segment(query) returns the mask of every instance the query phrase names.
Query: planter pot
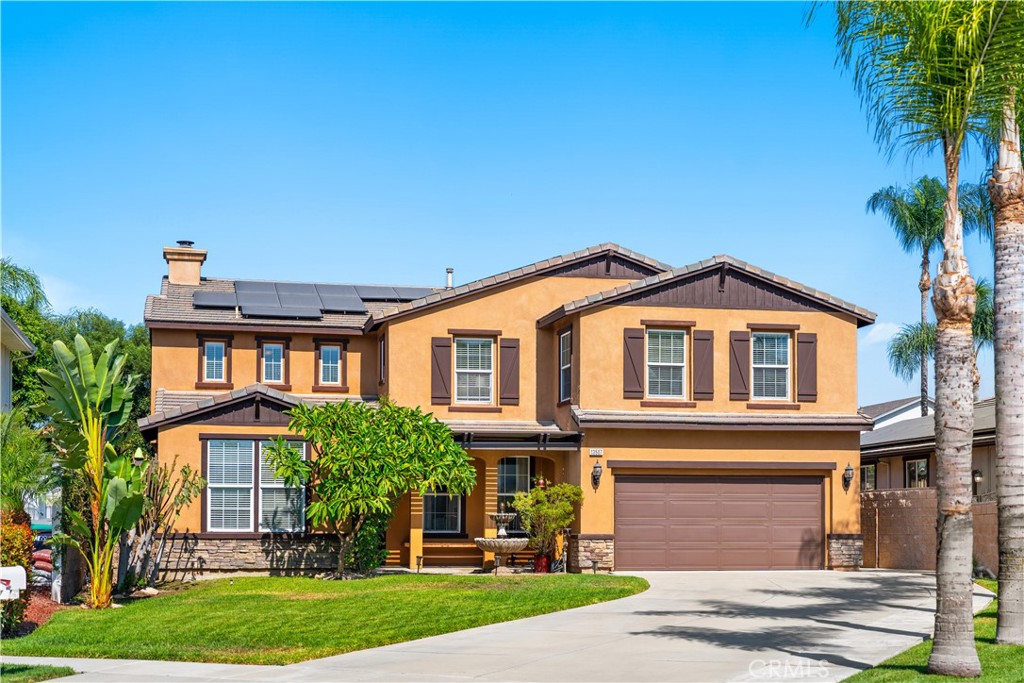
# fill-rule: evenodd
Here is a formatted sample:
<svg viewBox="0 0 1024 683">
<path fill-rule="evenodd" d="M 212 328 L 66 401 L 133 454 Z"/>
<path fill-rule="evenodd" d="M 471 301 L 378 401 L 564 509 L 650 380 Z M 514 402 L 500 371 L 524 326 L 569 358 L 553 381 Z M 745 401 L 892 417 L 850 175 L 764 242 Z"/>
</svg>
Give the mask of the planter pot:
<svg viewBox="0 0 1024 683">
<path fill-rule="evenodd" d="M 550 558 L 546 555 L 536 555 L 533 559 L 533 567 L 535 573 L 549 573 L 550 567 Z"/>
</svg>

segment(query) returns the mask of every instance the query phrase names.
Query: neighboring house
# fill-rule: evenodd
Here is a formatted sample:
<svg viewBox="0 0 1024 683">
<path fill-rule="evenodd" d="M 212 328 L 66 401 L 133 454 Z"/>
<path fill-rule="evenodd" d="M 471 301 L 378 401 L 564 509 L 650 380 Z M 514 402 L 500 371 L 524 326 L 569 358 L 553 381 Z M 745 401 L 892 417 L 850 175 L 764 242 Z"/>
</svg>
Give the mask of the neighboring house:
<svg viewBox="0 0 1024 683">
<path fill-rule="evenodd" d="M 14 353 L 26 354 L 30 356 L 35 353 L 36 348 L 4 310 L 0 308 L 0 410 L 9 411 L 12 406 L 12 362 Z"/>
<path fill-rule="evenodd" d="M 602 244 L 448 289 L 260 282 L 200 277 L 206 252 L 181 243 L 163 251 L 170 268 L 158 295 L 147 298 L 145 320 L 152 336 L 152 415 L 139 422 L 161 459 L 200 468 L 209 483 L 203 496 L 180 517 L 169 564 L 175 571 L 302 570 L 334 567 L 334 540 L 309 528 L 301 513 L 304 491 L 285 489 L 258 460 L 262 441 L 288 432 L 286 410 L 300 402 L 374 400 L 385 394 L 400 404 L 423 406 L 448 424 L 477 467 L 477 487 L 467 496 L 409 494 L 400 502 L 385 539 L 391 565 L 478 564 L 492 560 L 475 547 L 472 538 L 496 534 L 486 515 L 530 487 L 536 477 L 581 485 L 585 495 L 570 546 L 570 566 L 627 569 L 785 569 L 857 566 L 861 555 L 859 494 L 854 474 L 859 468 L 859 434 L 872 425 L 856 408 L 857 329 L 874 321 L 872 312 L 724 255 L 678 269 L 613 244 Z"/>
<path fill-rule="evenodd" d="M 861 438 L 861 477 L 863 490 L 879 490 L 909 488 L 926 488 L 935 486 L 935 471 L 936 465 L 935 448 L 934 415 L 900 421 L 864 434 Z M 995 494 L 995 461 L 994 450 L 995 412 L 994 397 L 975 403 L 973 462 L 974 493 L 977 497 Z"/>
<path fill-rule="evenodd" d="M 896 422 L 922 417 L 920 395 L 912 397 L 859 407 L 859 412 L 863 414 L 872 420 L 874 430 L 878 430 Z M 931 416 L 934 412 L 934 401 L 929 398 L 927 402 L 927 414 Z"/>
</svg>

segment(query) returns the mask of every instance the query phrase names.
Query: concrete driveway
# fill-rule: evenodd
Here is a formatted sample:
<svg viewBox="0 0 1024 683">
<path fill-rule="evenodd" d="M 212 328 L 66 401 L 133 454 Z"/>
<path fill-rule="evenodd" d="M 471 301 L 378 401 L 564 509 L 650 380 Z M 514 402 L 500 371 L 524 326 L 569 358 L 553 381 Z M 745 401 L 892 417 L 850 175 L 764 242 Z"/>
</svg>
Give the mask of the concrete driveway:
<svg viewBox="0 0 1024 683">
<path fill-rule="evenodd" d="M 886 571 L 854 572 L 675 572 L 639 573 L 651 582 L 651 590 L 627 599 L 282 667 L 269 667 L 105 660 L 46 660 L 66 664 L 86 673 L 66 680 L 85 681 L 326 681 L 780 681 L 838 681 L 918 643 L 932 631 L 934 601 L 934 575 Z M 992 595 L 977 587 L 974 607 L 981 610 Z M 11 662 L 31 661 L 27 658 L 3 658 Z"/>
</svg>

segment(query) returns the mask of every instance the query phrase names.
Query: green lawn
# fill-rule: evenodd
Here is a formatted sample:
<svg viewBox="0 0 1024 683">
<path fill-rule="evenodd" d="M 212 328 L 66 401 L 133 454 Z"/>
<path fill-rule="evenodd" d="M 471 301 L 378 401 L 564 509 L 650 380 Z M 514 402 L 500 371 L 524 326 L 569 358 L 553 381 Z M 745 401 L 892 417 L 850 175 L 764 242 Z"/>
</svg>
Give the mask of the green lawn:
<svg viewBox="0 0 1024 683">
<path fill-rule="evenodd" d="M 1018 683 L 1024 679 L 1024 646 L 995 645 L 996 619 L 996 601 L 992 603 L 975 617 L 975 631 L 978 655 L 982 666 L 983 676 L 979 679 L 969 679 L 941 676 L 930 676 L 925 672 L 932 645 L 930 641 L 916 646 L 872 668 L 846 679 L 846 683 L 945 683 L 955 681 L 981 681 L 985 683 Z M 996 592 L 996 581 L 978 580 L 979 585 Z"/>
<path fill-rule="evenodd" d="M 67 676 L 74 674 L 74 670 L 68 667 L 60 667 L 36 665 L 1 664 L 0 669 L 0 679 L 5 683 L 34 683 L 45 680 Z"/>
<path fill-rule="evenodd" d="M 264 664 L 284 664 L 358 650 L 606 601 L 635 594 L 649 587 L 645 580 L 635 577 L 585 574 L 496 577 L 487 575 L 461 576 L 403 574 L 361 580 L 335 581 L 293 577 L 249 578 L 200 582 L 185 590 L 135 602 L 122 608 L 101 611 L 67 610 L 56 613 L 50 622 L 25 637 L 4 641 L 5 655 L 125 658 Z"/>
</svg>

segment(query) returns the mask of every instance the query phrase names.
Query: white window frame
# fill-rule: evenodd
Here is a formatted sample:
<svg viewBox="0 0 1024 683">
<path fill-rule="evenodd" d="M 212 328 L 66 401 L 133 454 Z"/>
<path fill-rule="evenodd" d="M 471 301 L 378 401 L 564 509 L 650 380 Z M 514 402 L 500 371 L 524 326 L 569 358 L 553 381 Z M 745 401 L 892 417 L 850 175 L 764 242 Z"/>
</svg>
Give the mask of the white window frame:
<svg viewBox="0 0 1024 683">
<path fill-rule="evenodd" d="M 877 490 L 877 478 L 878 472 L 877 463 L 870 463 L 866 464 L 862 464 L 860 469 L 861 475 L 861 491 L 866 491 Z M 873 475 L 870 488 L 866 485 L 867 481 L 865 474 L 869 467 Z"/>
<path fill-rule="evenodd" d="M 227 382 L 227 345 L 225 341 L 217 340 L 211 340 L 203 342 L 203 373 L 204 381 L 209 382 Z M 220 361 L 221 373 L 220 377 L 214 377 L 210 375 L 210 348 L 217 345 L 220 349 Z"/>
<path fill-rule="evenodd" d="M 655 328 L 645 330 L 645 344 L 644 348 L 646 364 L 645 393 L 648 398 L 686 400 L 687 395 L 687 365 L 686 361 L 688 349 L 688 335 L 686 329 L 661 329 Z M 683 361 L 679 363 L 654 362 L 650 361 L 649 346 L 651 333 L 659 333 L 678 334 L 682 336 L 683 344 Z M 682 371 L 682 386 L 680 394 L 657 394 L 651 392 L 650 369 L 652 367 L 679 367 Z"/>
<path fill-rule="evenodd" d="M 259 531 L 267 533 L 300 533 L 306 530 L 305 505 L 305 487 L 298 487 L 301 497 L 300 527 L 289 530 L 283 529 L 273 529 L 263 526 L 263 489 L 293 489 L 297 487 L 289 487 L 283 482 L 270 482 L 264 483 L 263 476 L 263 457 L 262 452 L 265 441 L 256 441 L 258 473 L 257 477 L 258 481 L 259 495 L 257 501 L 259 508 L 256 512 L 256 517 L 259 521 Z M 304 460 L 306 457 L 306 444 L 301 442 L 289 442 L 292 447 L 298 447 Z"/>
<path fill-rule="evenodd" d="M 770 401 L 787 402 L 791 401 L 792 389 L 792 334 L 787 332 L 753 331 L 751 335 L 751 364 L 750 387 L 752 400 L 759 401 Z M 787 364 L 782 365 L 755 364 L 754 359 L 754 352 L 755 340 L 757 336 L 766 337 L 782 337 L 786 339 Z M 782 397 L 757 396 L 755 388 L 756 384 L 756 371 L 758 369 L 786 369 L 786 395 Z"/>
<path fill-rule="evenodd" d="M 929 458 L 925 457 L 919 458 L 911 458 L 904 461 L 904 483 L 906 488 L 928 488 L 930 479 L 930 465 Z M 911 485 L 909 474 L 909 467 L 913 464 L 923 462 L 925 466 L 924 479 L 924 486 Z"/>
<path fill-rule="evenodd" d="M 517 478 L 518 476 L 518 463 L 526 461 L 526 488 L 523 492 L 529 493 L 533 486 L 533 482 L 531 476 L 531 456 L 516 455 L 518 456 L 506 456 L 499 459 L 499 468 L 497 486 L 497 499 L 499 504 L 504 501 L 511 501 L 520 490 L 519 489 L 510 493 L 501 491 L 500 462 L 507 460 L 513 460 L 517 461 Z M 517 517 L 507 526 L 508 530 L 514 532 L 523 531 L 522 526 L 517 513 Z M 506 504 L 506 512 L 514 512 L 516 511 Z"/>
<path fill-rule="evenodd" d="M 422 494 L 424 513 L 424 517 L 426 517 L 426 501 L 429 497 L 432 500 L 439 497 L 444 497 L 449 499 L 455 503 L 456 515 L 456 528 L 452 530 L 446 530 L 424 529 L 424 533 L 428 534 L 447 535 L 457 535 L 463 533 L 463 521 L 462 516 L 463 496 L 440 491 L 429 491 Z"/>
<path fill-rule="evenodd" d="M 379 340 L 379 383 L 382 384 L 386 382 L 386 353 L 387 349 L 386 342 L 386 335 L 382 334 Z"/>
<path fill-rule="evenodd" d="M 494 380 L 495 372 L 495 339 L 487 337 L 456 337 L 453 343 L 454 391 L 456 404 L 481 405 L 494 405 L 495 384 Z M 490 370 L 458 369 L 458 346 L 460 342 L 483 342 L 488 345 L 490 352 Z M 458 378 L 460 374 L 483 375 L 489 377 L 489 395 L 485 399 L 465 398 L 460 398 L 458 389 L 459 385 Z"/>
<path fill-rule="evenodd" d="M 261 374 L 262 382 L 269 384 L 284 384 L 286 375 L 286 361 L 285 344 L 281 342 L 272 341 L 274 342 L 263 342 L 261 354 L 262 363 Z M 267 351 L 271 347 L 275 347 L 280 349 L 280 378 L 271 380 L 267 378 L 267 368 L 268 364 Z"/>
<path fill-rule="evenodd" d="M 211 482 L 209 474 L 210 461 L 209 444 L 215 441 L 237 441 L 250 443 L 250 467 L 255 464 L 254 442 L 249 439 L 212 439 L 205 444 L 207 453 L 206 472 L 202 473 L 206 479 L 206 490 L 203 494 L 207 496 L 206 525 L 207 531 L 218 533 L 244 533 L 253 531 L 254 525 L 256 499 L 255 494 L 255 484 L 258 474 L 252 470 L 249 486 L 249 524 L 247 528 L 217 528 L 212 525 L 213 504 L 212 489 L 242 489 L 247 487 L 237 484 L 215 484 Z"/>
<path fill-rule="evenodd" d="M 570 328 L 559 334 L 559 402 L 571 400 L 572 388 L 572 329 Z M 566 340 L 568 340 L 568 344 L 566 348 Z"/>
<path fill-rule="evenodd" d="M 320 346 L 320 366 L 318 370 L 319 374 L 318 380 L 321 385 L 341 385 L 342 349 L 341 345 L 335 344 L 326 344 Z M 337 359 L 336 363 L 337 371 L 337 380 L 333 381 L 328 381 L 324 379 L 324 370 L 325 366 L 324 357 L 324 352 L 328 349 L 333 349 L 337 351 Z"/>
</svg>

